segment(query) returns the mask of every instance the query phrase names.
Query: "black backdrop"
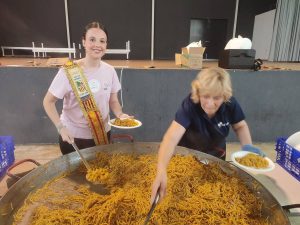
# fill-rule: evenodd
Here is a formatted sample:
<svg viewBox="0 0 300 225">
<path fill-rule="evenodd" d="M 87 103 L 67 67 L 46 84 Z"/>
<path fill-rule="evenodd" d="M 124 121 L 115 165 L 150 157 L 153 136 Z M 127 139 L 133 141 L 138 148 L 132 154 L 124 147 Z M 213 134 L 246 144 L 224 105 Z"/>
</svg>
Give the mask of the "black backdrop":
<svg viewBox="0 0 300 225">
<path fill-rule="evenodd" d="M 107 28 L 109 33 L 109 48 L 125 48 L 125 41 L 131 40 L 131 48 L 130 59 L 150 59 L 151 47 L 151 0 L 112 0 L 108 1 L 100 0 L 68 0 L 69 18 L 71 42 L 80 43 L 81 36 L 84 26 L 89 22 L 95 20 L 101 21 Z M 0 46 L 31 46 L 32 40 L 39 46 L 41 42 L 48 47 L 67 47 L 67 40 L 64 9 L 64 0 L 0 0 Z M 181 47 L 185 46 L 189 43 L 190 20 L 195 18 L 204 19 L 208 18 L 213 19 L 223 19 L 227 20 L 227 27 L 226 42 L 231 38 L 234 22 L 235 0 L 155 0 L 155 38 L 154 59 L 174 59 L 174 53 L 180 52 Z M 276 0 L 240 0 L 237 28 L 236 33 L 246 37 L 252 38 L 254 19 L 255 15 L 275 8 Z M 107 55 L 106 58 L 120 58 L 124 59 L 124 56 L 115 55 Z"/>
</svg>

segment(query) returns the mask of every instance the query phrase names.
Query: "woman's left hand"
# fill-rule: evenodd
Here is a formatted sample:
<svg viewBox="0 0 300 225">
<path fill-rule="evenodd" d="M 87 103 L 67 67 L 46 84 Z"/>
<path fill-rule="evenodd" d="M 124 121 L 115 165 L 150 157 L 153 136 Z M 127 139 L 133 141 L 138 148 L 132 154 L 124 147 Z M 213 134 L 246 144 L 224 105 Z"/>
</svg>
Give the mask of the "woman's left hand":
<svg viewBox="0 0 300 225">
<path fill-rule="evenodd" d="M 245 144 L 247 145 L 242 146 L 242 150 L 245 151 L 246 151 L 250 152 L 255 153 L 263 157 L 267 156 L 266 155 L 262 150 L 250 144 Z"/>
</svg>

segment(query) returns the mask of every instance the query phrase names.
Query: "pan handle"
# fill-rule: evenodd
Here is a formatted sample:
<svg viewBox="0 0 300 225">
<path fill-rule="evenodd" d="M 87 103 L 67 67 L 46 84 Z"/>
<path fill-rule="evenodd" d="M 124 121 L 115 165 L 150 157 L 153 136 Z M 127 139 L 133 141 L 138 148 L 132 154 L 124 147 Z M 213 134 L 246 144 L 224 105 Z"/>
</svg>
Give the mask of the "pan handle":
<svg viewBox="0 0 300 225">
<path fill-rule="evenodd" d="M 283 209 L 288 210 L 296 208 L 300 208 L 300 204 L 289 204 L 291 205 L 286 205 L 282 206 Z"/>
<path fill-rule="evenodd" d="M 291 211 L 291 209 L 300 208 L 300 204 L 289 204 L 291 205 L 286 205 L 282 206 L 282 208 L 287 215 L 288 217 L 293 216 L 298 216 L 300 215 L 298 211 L 298 210 L 294 212 L 295 211 Z"/>
<path fill-rule="evenodd" d="M 12 169 L 26 162 L 31 162 L 35 164 L 36 166 L 40 166 L 41 164 L 36 161 L 32 159 L 23 159 L 25 160 L 21 160 L 17 162 L 10 166 L 7 170 L 6 175 L 13 178 L 20 179 L 21 177 L 12 173 L 11 172 Z"/>
<path fill-rule="evenodd" d="M 114 143 L 115 140 L 118 139 L 126 139 L 130 141 L 130 142 L 134 142 L 133 136 L 132 135 L 124 134 L 113 134 L 115 135 L 111 135 L 110 142 L 111 144 Z"/>
</svg>

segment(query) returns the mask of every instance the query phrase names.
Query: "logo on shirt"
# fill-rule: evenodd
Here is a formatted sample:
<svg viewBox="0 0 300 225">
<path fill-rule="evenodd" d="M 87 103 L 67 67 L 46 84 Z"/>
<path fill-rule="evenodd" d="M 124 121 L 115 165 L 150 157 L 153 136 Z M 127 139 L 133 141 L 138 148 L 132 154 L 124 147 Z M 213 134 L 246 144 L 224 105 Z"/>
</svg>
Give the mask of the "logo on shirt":
<svg viewBox="0 0 300 225">
<path fill-rule="evenodd" d="M 220 122 L 217 124 L 219 128 L 229 126 L 229 122 L 224 123 Z"/>
<path fill-rule="evenodd" d="M 88 83 L 90 88 L 93 93 L 95 93 L 99 91 L 101 86 L 99 81 L 95 79 L 90 79 Z"/>
<path fill-rule="evenodd" d="M 108 90 L 109 86 L 110 86 L 109 83 L 104 83 L 104 87 L 103 88 L 105 91 Z"/>
</svg>

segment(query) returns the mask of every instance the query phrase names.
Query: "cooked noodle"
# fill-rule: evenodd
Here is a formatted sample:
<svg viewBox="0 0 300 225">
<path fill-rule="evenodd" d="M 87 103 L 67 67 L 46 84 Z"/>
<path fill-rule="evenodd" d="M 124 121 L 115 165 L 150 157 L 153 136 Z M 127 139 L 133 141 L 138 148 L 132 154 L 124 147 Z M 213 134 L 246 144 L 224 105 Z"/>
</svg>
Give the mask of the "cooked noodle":
<svg viewBox="0 0 300 225">
<path fill-rule="evenodd" d="M 268 168 L 269 164 L 269 162 L 263 157 L 252 153 L 248 153 L 248 154 L 242 157 L 239 157 L 235 158 L 237 162 L 243 165 L 248 167 L 252 167 L 258 169 Z"/>
<path fill-rule="evenodd" d="M 15 224 L 21 220 L 29 206 L 35 202 L 40 203 L 34 211 L 32 219 L 29 224 L 35 225 L 52 224 L 69 224 L 90 225 L 94 224 L 109 225 L 142 225 L 150 206 L 149 202 L 151 191 L 151 187 L 156 171 L 156 155 L 140 155 L 118 154 L 110 156 L 104 153 L 99 153 L 93 163 L 93 168 L 98 168 L 98 170 L 89 171 L 89 180 L 103 182 L 110 190 L 110 195 L 102 195 L 89 191 L 87 187 L 82 186 L 74 192 L 59 194 L 52 186 L 62 178 L 49 182 L 35 193 L 28 197 L 23 207 L 18 212 L 15 218 Z M 224 173 L 215 162 L 205 165 L 200 163 L 192 156 L 183 156 L 177 155 L 172 158 L 168 167 L 168 183 L 167 196 L 156 208 L 149 223 L 153 225 L 212 224 L 269 224 L 261 214 L 262 210 L 262 201 L 255 196 L 239 178 L 230 176 Z M 41 199 L 47 199 L 45 204 Z"/>
<path fill-rule="evenodd" d="M 114 122 L 112 123 L 115 125 L 119 126 L 130 127 L 137 126 L 138 124 L 138 122 L 133 119 L 122 119 L 116 118 Z"/>
<path fill-rule="evenodd" d="M 86 178 L 87 180 L 92 182 L 99 183 L 105 183 L 105 182 L 108 178 L 109 177 L 109 173 L 107 169 L 103 168 L 98 168 L 94 169 L 91 169 L 87 171 Z"/>
</svg>

